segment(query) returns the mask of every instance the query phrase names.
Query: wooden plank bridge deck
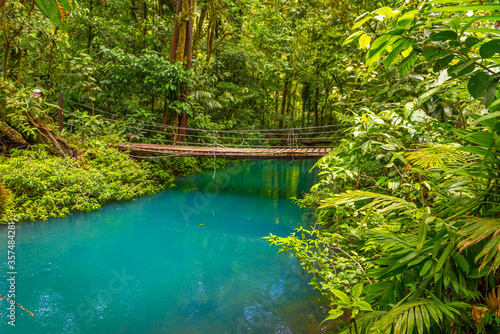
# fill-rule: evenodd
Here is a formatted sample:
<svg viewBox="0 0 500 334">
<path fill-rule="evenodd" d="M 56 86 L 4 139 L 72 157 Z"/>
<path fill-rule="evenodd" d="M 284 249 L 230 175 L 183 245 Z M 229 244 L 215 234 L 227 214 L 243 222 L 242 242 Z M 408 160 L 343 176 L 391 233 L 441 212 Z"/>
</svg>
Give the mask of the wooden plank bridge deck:
<svg viewBox="0 0 500 334">
<path fill-rule="evenodd" d="M 316 159 L 321 157 L 330 152 L 331 148 L 288 148 L 284 147 L 266 148 L 242 148 L 187 146 L 171 145 L 144 144 L 136 143 L 127 143 L 125 144 L 120 144 L 119 148 L 124 151 L 130 151 L 131 153 L 145 155 L 187 156 L 196 157 L 212 157 L 230 159 Z"/>
</svg>

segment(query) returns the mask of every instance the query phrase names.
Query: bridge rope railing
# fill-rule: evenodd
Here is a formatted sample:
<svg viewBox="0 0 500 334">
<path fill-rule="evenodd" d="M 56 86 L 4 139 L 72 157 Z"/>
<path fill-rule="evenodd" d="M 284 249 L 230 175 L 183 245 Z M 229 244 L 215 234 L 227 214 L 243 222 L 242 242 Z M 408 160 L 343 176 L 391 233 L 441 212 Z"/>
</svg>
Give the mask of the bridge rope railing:
<svg viewBox="0 0 500 334">
<path fill-rule="evenodd" d="M 341 133 L 345 132 L 346 124 L 340 124 L 279 129 L 201 129 L 186 127 L 181 127 L 137 120 L 123 115 L 116 114 L 85 105 L 65 98 L 64 101 L 91 111 L 95 115 L 97 111 L 100 119 L 123 132 L 131 142 L 156 142 L 165 145 L 181 145 L 236 148 L 242 147 L 259 148 L 299 148 L 303 147 L 326 148 L 330 146 L 317 146 L 327 144 L 336 139 L 342 138 Z M 64 121 L 66 125 L 72 127 L 76 125 L 78 117 L 82 117 L 82 114 L 74 111 L 62 110 L 67 116 Z M 179 135 L 179 130 L 183 130 L 185 135 Z"/>
</svg>

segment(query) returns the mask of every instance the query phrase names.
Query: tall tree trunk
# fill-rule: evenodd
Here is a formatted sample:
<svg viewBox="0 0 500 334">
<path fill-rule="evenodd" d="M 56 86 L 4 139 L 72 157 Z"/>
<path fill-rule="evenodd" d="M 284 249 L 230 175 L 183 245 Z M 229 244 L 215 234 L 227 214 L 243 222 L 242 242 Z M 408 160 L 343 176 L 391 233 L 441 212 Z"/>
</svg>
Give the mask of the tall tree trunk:
<svg viewBox="0 0 500 334">
<path fill-rule="evenodd" d="M 185 70 L 191 69 L 192 61 L 193 28 L 193 20 L 195 4 L 195 0 L 178 0 L 177 13 L 174 25 L 174 34 L 171 47 L 170 60 L 172 62 L 180 61 L 184 63 Z M 187 114 L 183 113 L 178 122 L 174 122 L 180 127 L 176 140 L 180 142 L 184 142 L 185 138 L 187 123 Z M 188 93 L 187 88 L 181 88 L 181 96 L 187 103 Z M 165 114 L 163 119 L 166 119 Z"/>
<path fill-rule="evenodd" d="M 176 14 L 174 25 L 174 29 L 171 46 L 170 58 L 170 62 L 173 63 L 176 61 L 176 55 L 178 46 L 179 34 L 179 23 L 178 18 L 181 14 L 182 10 L 182 4 L 183 0 L 178 0 L 177 8 L 176 11 L 175 16 Z"/>
<path fill-rule="evenodd" d="M 179 18 L 182 12 L 182 0 L 178 0 L 175 15 L 174 28 L 171 45 L 170 56 L 170 63 L 175 63 L 177 59 L 176 58 L 177 50 L 179 43 Z M 169 109 L 165 102 L 164 108 L 163 125 L 167 125 L 168 121 L 170 120 Z M 177 121 L 173 123 L 177 127 Z"/>
<path fill-rule="evenodd" d="M 185 44 L 184 56 L 185 70 L 190 70 L 192 66 L 192 56 L 193 34 L 193 19 L 195 3 L 195 0 L 188 0 L 188 13 L 189 17 L 186 23 Z M 179 142 L 185 142 L 186 131 L 187 125 L 187 119 L 188 117 L 187 113 L 183 113 L 180 120 L 179 137 Z M 186 103 L 189 93 L 187 88 L 183 90 L 182 94 L 184 97 Z"/>
</svg>

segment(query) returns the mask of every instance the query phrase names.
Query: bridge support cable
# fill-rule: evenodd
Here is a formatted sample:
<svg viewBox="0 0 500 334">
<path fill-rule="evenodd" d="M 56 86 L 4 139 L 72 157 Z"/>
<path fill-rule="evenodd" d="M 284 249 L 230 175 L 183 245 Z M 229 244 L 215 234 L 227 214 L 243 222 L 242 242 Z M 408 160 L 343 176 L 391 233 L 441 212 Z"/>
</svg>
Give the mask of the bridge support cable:
<svg viewBox="0 0 500 334">
<path fill-rule="evenodd" d="M 105 124 L 127 137 L 128 141 L 121 144 L 120 149 L 130 151 L 132 157 L 138 158 L 144 155 L 156 155 L 160 157 L 183 156 L 189 156 L 236 159 L 257 158 L 301 159 L 308 158 L 318 158 L 330 151 L 330 145 L 334 140 L 342 138 L 342 134 L 350 124 L 340 124 L 282 129 L 201 129 L 185 127 L 179 127 L 151 122 L 143 122 L 124 116 L 89 107 L 71 100 L 63 99 L 68 103 L 100 113 L 96 122 Z M 77 112 L 61 109 L 61 111 L 69 116 L 65 121 L 66 125 L 72 128 L 85 116 Z M 175 135 L 180 129 L 184 130 L 185 136 L 185 142 L 179 144 Z M 215 176 L 215 159 L 214 161 L 214 178 Z"/>
</svg>

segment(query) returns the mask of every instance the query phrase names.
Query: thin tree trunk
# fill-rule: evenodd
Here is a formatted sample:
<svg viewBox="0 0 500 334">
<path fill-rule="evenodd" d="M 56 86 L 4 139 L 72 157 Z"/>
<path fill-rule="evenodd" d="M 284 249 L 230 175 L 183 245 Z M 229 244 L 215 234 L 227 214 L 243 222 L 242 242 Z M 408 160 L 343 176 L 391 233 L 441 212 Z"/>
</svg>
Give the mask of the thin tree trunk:
<svg viewBox="0 0 500 334">
<path fill-rule="evenodd" d="M 166 97 L 164 101 L 163 114 L 163 125 L 168 125 L 168 124 L 170 120 L 170 114 L 168 112 L 168 101 Z M 165 127 L 161 129 L 164 130 L 165 130 L 166 127 Z"/>
<path fill-rule="evenodd" d="M 88 25 L 88 32 L 87 45 L 87 49 L 90 53 L 91 44 L 92 40 L 92 25 L 90 22 Z M 93 0 L 90 0 L 89 9 L 89 14 L 90 18 L 92 16 L 93 4 Z M 90 19 L 89 21 L 91 21 Z"/>
<path fill-rule="evenodd" d="M 284 84 L 283 95 L 282 99 L 281 112 L 279 123 L 279 128 L 282 129 L 283 127 L 284 120 L 286 107 L 287 98 L 288 88 L 288 84 L 289 80 L 290 79 L 286 78 Z"/>
<path fill-rule="evenodd" d="M 315 126 L 319 126 L 318 104 L 319 102 L 319 81 L 318 72 L 316 72 L 316 83 L 314 108 L 314 112 Z"/>
<path fill-rule="evenodd" d="M 274 114 L 273 118 L 276 118 L 278 114 L 279 106 L 279 93 L 277 92 L 275 92 L 275 107 Z"/>
<path fill-rule="evenodd" d="M 200 17 L 197 24 L 196 31 L 194 35 L 193 46 L 193 56 L 196 60 L 197 50 L 198 52 L 198 47 L 201 36 L 202 30 L 203 32 L 203 27 L 206 16 L 208 9 L 206 5 L 201 9 Z"/>
<path fill-rule="evenodd" d="M 7 80 L 8 68 L 7 70 L 8 62 L 8 58 L 10 51 L 10 42 L 7 42 L 5 46 L 4 56 L 3 63 L 3 77 L 4 81 Z"/>
<path fill-rule="evenodd" d="M 132 3 L 131 9 L 131 13 L 135 23 L 136 26 L 137 24 L 137 17 L 135 11 L 136 9 L 135 0 L 131 0 L 131 5 Z M 136 54 L 136 41 L 137 37 L 134 31 L 133 46 L 133 52 L 132 52 L 135 57 Z"/>
<path fill-rule="evenodd" d="M 207 67 L 210 60 L 213 44 L 215 34 L 216 22 L 216 15 L 212 8 L 212 10 L 209 23 L 207 37 L 207 55 L 206 57 Z"/>
<path fill-rule="evenodd" d="M 143 49 L 146 49 L 146 44 L 147 26 L 147 19 L 148 9 L 146 1 L 143 1 L 142 4 L 142 9 L 143 13 L 142 18 L 142 22 L 143 40 Z"/>
<path fill-rule="evenodd" d="M 321 124 L 323 125 L 325 124 L 324 113 L 325 110 L 328 103 L 328 97 L 329 93 L 328 93 L 330 90 L 330 86 L 327 85 L 325 90 L 326 92 L 325 100 L 323 106 L 321 110 Z"/>
</svg>

